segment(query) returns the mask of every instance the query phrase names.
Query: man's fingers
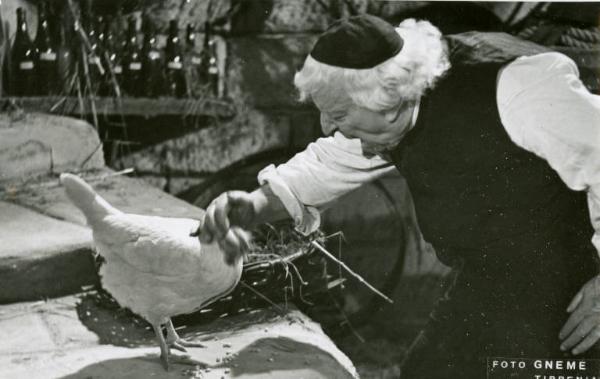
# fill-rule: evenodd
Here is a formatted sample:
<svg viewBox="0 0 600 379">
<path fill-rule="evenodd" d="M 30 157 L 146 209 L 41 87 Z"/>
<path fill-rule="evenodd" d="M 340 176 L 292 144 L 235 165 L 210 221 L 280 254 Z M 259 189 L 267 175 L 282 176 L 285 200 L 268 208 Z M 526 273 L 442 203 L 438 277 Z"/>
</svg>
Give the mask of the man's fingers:
<svg viewBox="0 0 600 379">
<path fill-rule="evenodd" d="M 212 243 L 217 235 L 217 231 L 215 225 L 214 219 L 214 215 L 215 209 L 214 204 L 211 203 L 207 209 L 205 215 L 203 222 L 202 228 L 200 232 L 199 238 L 202 243 Z"/>
<path fill-rule="evenodd" d="M 590 331 L 588 333 L 585 337 L 572 351 L 572 355 L 577 355 L 585 352 L 595 344 L 600 338 L 600 325 L 597 325 Z"/>
<path fill-rule="evenodd" d="M 563 340 L 572 334 L 575 329 L 584 318 L 584 312 L 581 308 L 577 308 L 570 316 L 565 324 L 559 333 L 559 339 Z"/>
<path fill-rule="evenodd" d="M 192 237 L 199 237 L 201 233 L 203 227 L 204 221 L 204 219 L 200 220 L 198 225 L 197 228 L 196 228 L 190 232 L 189 236 Z"/>
<path fill-rule="evenodd" d="M 583 298 L 583 290 L 580 290 L 573 299 L 569 305 L 566 311 L 570 313 L 573 312 L 580 303 Z"/>
<path fill-rule="evenodd" d="M 563 352 L 569 350 L 581 342 L 596 326 L 596 324 L 592 318 L 588 317 L 579 323 L 572 333 L 562 342 L 560 347 Z"/>
<path fill-rule="evenodd" d="M 214 214 L 216 227 L 219 229 L 220 234 L 224 235 L 230 227 L 229 215 L 228 215 L 230 208 L 230 204 L 226 195 L 225 196 L 221 195 L 215 201 L 215 209 Z"/>
<path fill-rule="evenodd" d="M 226 193 L 227 199 L 227 203 L 229 204 L 230 208 L 229 218 L 231 223 L 244 227 L 248 227 L 252 221 L 254 209 L 251 200 L 249 200 L 248 193 L 241 191 L 230 191 Z"/>
<path fill-rule="evenodd" d="M 234 234 L 235 234 L 239 241 L 240 253 L 244 254 L 250 250 L 251 246 L 251 234 L 239 227 L 232 227 L 232 230 Z"/>
<path fill-rule="evenodd" d="M 223 239 L 219 240 L 219 245 L 224 253 L 225 262 L 230 265 L 234 264 L 237 259 L 250 249 L 251 240 L 250 238 L 250 234 L 238 227 L 232 227 Z"/>
<path fill-rule="evenodd" d="M 230 229 L 227 233 L 224 238 L 219 241 L 220 246 L 224 252 L 224 256 L 226 264 L 232 265 L 237 257 L 241 254 L 240 246 L 240 242 L 236 234 Z"/>
</svg>

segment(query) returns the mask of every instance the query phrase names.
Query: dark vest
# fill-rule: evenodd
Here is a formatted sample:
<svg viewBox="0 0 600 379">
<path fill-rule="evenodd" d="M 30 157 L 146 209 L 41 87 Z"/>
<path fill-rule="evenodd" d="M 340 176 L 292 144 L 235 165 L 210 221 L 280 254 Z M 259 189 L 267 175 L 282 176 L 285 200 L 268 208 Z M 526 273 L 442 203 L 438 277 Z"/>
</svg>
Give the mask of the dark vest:
<svg viewBox="0 0 600 379">
<path fill-rule="evenodd" d="M 517 57 L 547 51 L 540 47 L 503 34 L 469 33 L 447 37 L 452 68 L 422 100 L 416 124 L 391 156 L 405 178 L 413 195 L 417 218 L 425 239 L 433 245 L 441 261 L 449 265 L 462 267 L 461 280 L 467 304 L 480 301 L 482 307 L 504 307 L 512 300 L 539 312 L 541 306 L 554 310 L 560 308 L 561 318 L 568 303 L 584 283 L 597 273 L 597 254 L 590 241 L 593 233 L 589 218 L 585 193 L 569 190 L 552 168 L 543 160 L 513 143 L 501 123 L 496 102 L 496 81 L 500 68 Z"/>
</svg>

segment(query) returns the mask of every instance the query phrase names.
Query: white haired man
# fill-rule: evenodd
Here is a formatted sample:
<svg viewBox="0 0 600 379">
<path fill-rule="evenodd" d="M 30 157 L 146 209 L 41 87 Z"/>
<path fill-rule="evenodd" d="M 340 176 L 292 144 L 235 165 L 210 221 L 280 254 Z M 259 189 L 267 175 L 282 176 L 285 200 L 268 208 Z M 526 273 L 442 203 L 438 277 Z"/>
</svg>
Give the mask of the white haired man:
<svg viewBox="0 0 600 379">
<path fill-rule="evenodd" d="M 488 357 L 560 358 L 576 355 L 600 357 L 595 346 L 600 336 L 600 279 L 597 266 L 600 247 L 600 99 L 587 91 L 579 79 L 575 63 L 565 56 L 502 34 L 470 33 L 444 37 L 429 22 L 406 20 L 396 28 L 373 16 L 360 15 L 335 22 L 318 40 L 294 81 L 303 99 L 311 99 L 321 112 L 322 129 L 328 137 L 317 140 L 285 164 L 265 168 L 259 175 L 260 188 L 251 193 L 233 191 L 219 196 L 209 207 L 199 235 L 205 242 L 218 241 L 226 252 L 226 258 L 242 253 L 247 245 L 242 229 L 270 220 L 293 217 L 299 230 L 308 232 L 319 226 L 319 210 L 347 192 L 397 167 L 406 179 L 414 199 L 418 221 L 426 240 L 432 243 L 440 260 L 454 268 L 453 282 L 444 297 L 438 301 L 428 323 L 411 348 L 402 367 L 402 378 L 485 378 Z"/>
</svg>

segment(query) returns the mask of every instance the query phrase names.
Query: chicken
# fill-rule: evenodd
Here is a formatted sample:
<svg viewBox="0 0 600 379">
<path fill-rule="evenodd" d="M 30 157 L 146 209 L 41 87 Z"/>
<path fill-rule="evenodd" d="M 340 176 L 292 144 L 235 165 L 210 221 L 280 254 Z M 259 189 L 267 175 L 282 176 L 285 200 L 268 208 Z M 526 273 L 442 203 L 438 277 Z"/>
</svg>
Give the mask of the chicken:
<svg viewBox="0 0 600 379">
<path fill-rule="evenodd" d="M 223 251 L 216 244 L 202 245 L 197 238 L 189 236 L 198 226 L 198 221 L 192 219 L 137 215 L 124 213 L 113 207 L 78 176 L 71 174 L 63 174 L 59 177 L 71 201 L 83 212 L 92 231 L 95 248 L 106 261 L 99 270 L 103 287 L 112 294 L 121 306 L 126 307 L 152 324 L 160 349 L 163 366 L 168 370 L 170 347 L 183 351 L 188 347 L 202 347 L 202 345 L 188 342 L 179 338 L 170 319 L 174 315 L 191 313 L 230 293 L 238 283 L 242 272 L 242 258 L 237 258 L 232 265 L 225 264 Z M 166 327 L 166 340 L 162 327 Z"/>
</svg>

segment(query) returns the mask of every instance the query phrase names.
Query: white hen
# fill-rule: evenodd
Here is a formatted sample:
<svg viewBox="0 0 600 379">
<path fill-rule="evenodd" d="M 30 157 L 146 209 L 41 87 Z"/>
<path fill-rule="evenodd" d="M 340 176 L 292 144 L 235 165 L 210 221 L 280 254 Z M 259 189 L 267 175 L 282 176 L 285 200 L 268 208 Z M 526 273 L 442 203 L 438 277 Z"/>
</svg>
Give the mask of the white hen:
<svg viewBox="0 0 600 379">
<path fill-rule="evenodd" d="M 129 308 L 152 324 L 160 346 L 163 365 L 168 371 L 170 347 L 185 351 L 184 346 L 203 346 L 182 340 L 177 334 L 170 319 L 174 315 L 190 313 L 203 307 L 232 291 L 239 281 L 242 270 L 242 259 L 238 258 L 233 265 L 226 265 L 222 251 L 216 244 L 201 245 L 198 238 L 189 236 L 198 226 L 198 221 L 192 219 L 137 215 L 124 213 L 113 207 L 80 178 L 71 174 L 62 174 L 60 178 L 70 199 L 84 214 L 92 231 L 96 251 L 107 260 L 100 270 L 103 285 L 123 307 Z M 167 331 L 166 340 L 162 330 L 163 325 Z"/>
</svg>

